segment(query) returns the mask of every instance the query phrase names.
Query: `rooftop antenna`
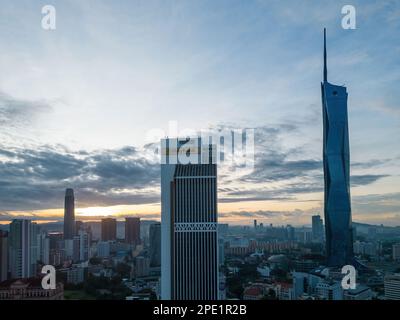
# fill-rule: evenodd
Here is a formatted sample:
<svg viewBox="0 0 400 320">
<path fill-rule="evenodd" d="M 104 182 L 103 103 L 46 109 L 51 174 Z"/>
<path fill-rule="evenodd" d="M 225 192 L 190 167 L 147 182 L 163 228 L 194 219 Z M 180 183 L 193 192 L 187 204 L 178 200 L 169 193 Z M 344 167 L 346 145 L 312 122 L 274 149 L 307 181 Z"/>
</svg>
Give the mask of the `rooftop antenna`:
<svg viewBox="0 0 400 320">
<path fill-rule="evenodd" d="M 327 82 L 327 59 L 326 42 L 326 28 L 324 28 L 324 69 L 323 73 L 324 72 L 323 76 L 324 78 L 324 82 Z"/>
</svg>

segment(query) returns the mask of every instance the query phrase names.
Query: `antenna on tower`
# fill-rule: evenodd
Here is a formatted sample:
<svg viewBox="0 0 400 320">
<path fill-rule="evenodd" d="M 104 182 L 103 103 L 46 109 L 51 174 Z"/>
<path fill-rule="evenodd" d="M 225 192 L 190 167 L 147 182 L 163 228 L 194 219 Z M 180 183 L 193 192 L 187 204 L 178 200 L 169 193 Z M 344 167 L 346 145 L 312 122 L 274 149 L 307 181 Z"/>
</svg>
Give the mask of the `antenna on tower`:
<svg viewBox="0 0 400 320">
<path fill-rule="evenodd" d="M 326 28 L 324 28 L 324 69 L 323 73 L 324 72 L 323 76 L 324 78 L 324 82 L 328 81 L 327 80 L 327 58 L 326 41 Z"/>
</svg>

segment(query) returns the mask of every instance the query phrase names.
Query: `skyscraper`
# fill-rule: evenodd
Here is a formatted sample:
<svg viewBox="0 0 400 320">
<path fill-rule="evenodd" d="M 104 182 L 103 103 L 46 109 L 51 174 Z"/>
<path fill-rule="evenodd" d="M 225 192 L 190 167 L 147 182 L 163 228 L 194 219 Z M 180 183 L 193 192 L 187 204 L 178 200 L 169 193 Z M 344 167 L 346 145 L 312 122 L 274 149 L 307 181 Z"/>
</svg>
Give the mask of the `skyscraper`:
<svg viewBox="0 0 400 320">
<path fill-rule="evenodd" d="M 189 299 L 200 300 L 204 299 L 213 300 L 218 298 L 217 211 L 217 169 L 214 159 L 214 148 L 210 145 L 203 145 L 200 138 L 194 139 L 165 139 L 161 141 L 162 148 L 161 181 L 162 223 L 161 230 L 162 234 L 161 253 L 161 293 L 162 299 L 173 300 Z"/>
<path fill-rule="evenodd" d="M 140 243 L 140 218 L 132 217 L 126 217 L 125 222 L 125 242 L 130 244 L 139 245 Z"/>
<path fill-rule="evenodd" d="M 351 209 L 350 201 L 349 144 L 348 126 L 347 103 L 347 92 L 346 87 L 330 84 L 327 79 L 326 31 L 324 28 L 324 77 L 321 85 L 323 116 L 323 156 L 324 178 L 324 210 L 326 237 L 327 266 L 338 267 L 351 263 L 353 260 L 353 251 Z"/>
<path fill-rule="evenodd" d="M 104 241 L 109 241 L 116 240 L 116 236 L 117 226 L 116 219 L 110 218 L 105 218 L 101 220 L 101 240 Z"/>
<path fill-rule="evenodd" d="M 50 240 L 46 232 L 43 231 L 38 234 L 39 259 L 40 261 L 45 264 L 50 264 Z"/>
<path fill-rule="evenodd" d="M 78 252 L 74 252 L 74 256 L 77 262 L 78 261 L 87 261 L 89 258 L 90 253 L 91 235 L 90 230 L 81 228 L 75 237 L 77 243 L 76 246 L 76 251 Z"/>
<path fill-rule="evenodd" d="M 321 215 L 316 215 L 312 216 L 312 228 L 313 240 L 320 241 L 322 240 L 323 236 L 323 222 L 320 216 Z"/>
<path fill-rule="evenodd" d="M 38 247 L 38 227 L 36 223 L 31 223 L 31 220 L 15 219 L 10 223 L 9 242 L 9 268 L 12 278 L 28 278 L 34 276 L 36 273 L 37 261 L 40 257 Z"/>
<path fill-rule="evenodd" d="M 75 221 L 75 232 L 76 236 L 79 232 L 79 231 L 84 229 L 84 225 L 83 221 Z"/>
<path fill-rule="evenodd" d="M 0 282 L 7 280 L 8 276 L 8 234 L 0 229 Z"/>
<path fill-rule="evenodd" d="M 161 224 L 159 223 L 154 223 L 150 225 L 149 233 L 150 243 L 150 267 L 160 267 L 161 265 Z"/>
<path fill-rule="evenodd" d="M 67 240 L 67 239 L 72 240 L 75 234 L 75 222 L 74 193 L 73 189 L 67 188 L 69 189 L 66 189 L 65 199 L 64 214 L 64 239 Z"/>
</svg>

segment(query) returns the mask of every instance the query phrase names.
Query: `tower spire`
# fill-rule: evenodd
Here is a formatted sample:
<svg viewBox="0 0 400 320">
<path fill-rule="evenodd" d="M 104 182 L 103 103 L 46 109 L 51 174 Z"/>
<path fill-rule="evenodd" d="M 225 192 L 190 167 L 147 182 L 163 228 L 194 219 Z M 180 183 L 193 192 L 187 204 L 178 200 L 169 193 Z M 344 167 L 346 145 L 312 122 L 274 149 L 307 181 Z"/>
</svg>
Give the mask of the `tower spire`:
<svg viewBox="0 0 400 320">
<path fill-rule="evenodd" d="M 324 82 L 328 81 L 327 80 L 327 58 L 326 41 L 326 28 L 324 28 L 324 70 L 323 72 Z"/>
</svg>

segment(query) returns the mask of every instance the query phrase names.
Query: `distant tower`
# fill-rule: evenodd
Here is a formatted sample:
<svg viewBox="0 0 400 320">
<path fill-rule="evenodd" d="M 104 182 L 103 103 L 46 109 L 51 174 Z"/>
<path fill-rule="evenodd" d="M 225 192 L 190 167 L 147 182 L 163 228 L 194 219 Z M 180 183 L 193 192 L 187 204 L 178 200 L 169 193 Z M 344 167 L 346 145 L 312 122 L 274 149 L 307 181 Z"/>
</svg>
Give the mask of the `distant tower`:
<svg viewBox="0 0 400 320">
<path fill-rule="evenodd" d="M 353 257 L 352 222 L 351 215 L 350 192 L 350 175 L 349 171 L 350 167 L 347 104 L 347 92 L 346 87 L 330 84 L 327 80 L 327 62 L 326 39 L 326 31 L 324 28 L 324 60 L 323 83 L 321 84 L 323 117 L 323 156 L 324 178 L 324 208 L 326 239 L 327 262 L 328 266 L 337 267 L 352 263 Z"/>
<path fill-rule="evenodd" d="M 109 241 L 116 240 L 117 224 L 116 219 L 112 218 L 105 218 L 101 220 L 101 240 L 104 241 Z"/>
<path fill-rule="evenodd" d="M 125 220 L 125 242 L 131 244 L 135 245 L 139 245 L 140 243 L 140 218 L 132 217 L 127 217 Z"/>
<path fill-rule="evenodd" d="M 67 240 L 72 240 L 75 234 L 75 218 L 74 193 L 73 189 L 66 189 L 65 199 L 64 214 L 64 239 Z"/>
<path fill-rule="evenodd" d="M 312 228 L 313 240 L 320 241 L 322 240 L 323 236 L 323 222 L 320 216 L 321 215 L 313 215 L 312 218 Z"/>
<path fill-rule="evenodd" d="M 150 225 L 149 233 L 150 243 L 150 249 L 149 247 L 150 255 L 150 267 L 160 267 L 161 265 L 161 224 L 159 223 L 154 223 Z"/>
<path fill-rule="evenodd" d="M 168 139 L 162 140 L 161 154 L 165 161 L 161 165 L 161 195 L 162 211 L 161 218 L 162 222 L 161 229 L 161 294 L 163 300 L 216 300 L 218 296 L 218 257 L 217 216 L 217 165 L 213 163 L 214 149 L 210 144 L 202 145 L 201 138 L 194 139 Z M 180 159 L 180 155 L 188 155 L 192 160 Z"/>
</svg>

